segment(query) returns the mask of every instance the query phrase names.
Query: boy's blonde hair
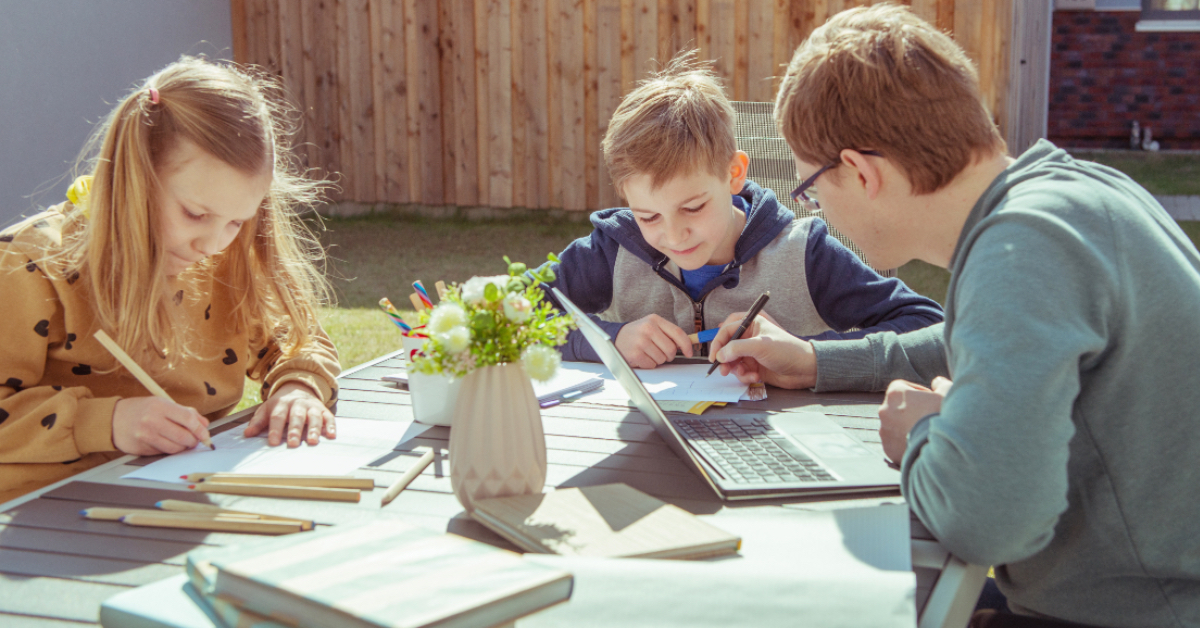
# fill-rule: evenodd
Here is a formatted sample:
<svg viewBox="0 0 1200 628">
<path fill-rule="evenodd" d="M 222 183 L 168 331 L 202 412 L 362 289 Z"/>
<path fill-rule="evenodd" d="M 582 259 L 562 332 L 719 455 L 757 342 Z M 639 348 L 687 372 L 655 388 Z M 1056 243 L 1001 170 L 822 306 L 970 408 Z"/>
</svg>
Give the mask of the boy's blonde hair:
<svg viewBox="0 0 1200 628">
<path fill-rule="evenodd" d="M 887 4 L 856 8 L 839 13 L 815 30 L 795 52 L 781 85 L 775 108 L 776 121 L 792 151 L 803 161 L 817 166 L 838 162 L 842 149 L 877 150 L 906 174 L 916 194 L 930 193 L 942 188 L 974 160 L 1007 148 L 981 99 L 976 68 L 955 41 L 901 6 Z"/>
<path fill-rule="evenodd" d="M 274 339 L 288 356 L 309 343 L 317 329 L 316 307 L 330 299 L 329 286 L 317 264 L 325 258 L 319 243 L 298 217 L 298 209 L 317 202 L 323 183 L 304 179 L 290 152 L 288 110 L 279 85 L 265 75 L 186 56 L 155 74 L 124 98 L 96 131 L 84 152 L 95 152 L 87 162 L 94 177 L 85 205 L 67 211 L 62 250 L 47 252 L 47 262 L 69 274 L 78 272 L 99 324 L 134 356 L 156 355 L 168 359 L 142 362 L 150 367 L 175 365 L 182 356 L 197 357 L 188 326 L 175 318 L 166 278 L 164 252 L 158 240 L 160 179 L 173 151 L 184 139 L 248 176 L 273 171 L 273 181 L 256 217 L 244 224 L 227 249 L 201 263 L 200 273 L 186 272 L 178 279 L 195 284 L 211 275 L 238 296 L 229 325 L 247 331 L 254 344 Z"/>
<path fill-rule="evenodd" d="M 657 188 L 674 177 L 704 171 L 719 177 L 725 177 L 736 150 L 734 135 L 734 111 L 710 63 L 699 62 L 694 50 L 680 53 L 661 70 L 642 82 L 623 99 L 611 118 L 601 147 L 616 192 L 624 197 L 624 186 L 630 177 L 641 174 L 649 175 L 652 187 Z"/>
</svg>

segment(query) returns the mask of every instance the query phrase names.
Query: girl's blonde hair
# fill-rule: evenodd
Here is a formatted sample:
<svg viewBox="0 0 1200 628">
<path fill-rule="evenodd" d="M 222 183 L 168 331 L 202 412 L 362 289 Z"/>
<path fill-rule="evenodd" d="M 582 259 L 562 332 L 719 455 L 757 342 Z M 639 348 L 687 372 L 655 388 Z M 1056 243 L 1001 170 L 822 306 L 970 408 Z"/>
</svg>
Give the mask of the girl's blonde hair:
<svg viewBox="0 0 1200 628">
<path fill-rule="evenodd" d="M 165 252 L 158 241 L 160 177 L 173 151 L 183 139 L 249 176 L 273 170 L 273 180 L 255 219 L 246 222 L 227 249 L 201 263 L 200 272 L 180 275 L 181 280 L 195 283 L 210 275 L 238 296 L 230 324 L 248 332 L 253 343 L 274 339 L 288 356 L 309 343 L 317 329 L 316 307 L 330 301 L 330 288 L 318 264 L 324 260 L 323 251 L 312 232 L 300 221 L 298 210 L 313 206 L 326 182 L 306 179 L 291 153 L 289 138 L 294 129 L 280 86 L 268 77 L 233 66 L 185 56 L 154 75 L 123 99 L 89 140 L 84 160 L 94 177 L 84 205 L 67 211 L 62 249 L 50 255 L 68 276 L 76 273 L 92 303 L 97 323 L 134 356 L 156 355 L 167 360 L 143 361 L 148 366 L 173 366 L 184 356 L 198 357 L 186 325 L 175 319 L 165 273 Z"/>
</svg>

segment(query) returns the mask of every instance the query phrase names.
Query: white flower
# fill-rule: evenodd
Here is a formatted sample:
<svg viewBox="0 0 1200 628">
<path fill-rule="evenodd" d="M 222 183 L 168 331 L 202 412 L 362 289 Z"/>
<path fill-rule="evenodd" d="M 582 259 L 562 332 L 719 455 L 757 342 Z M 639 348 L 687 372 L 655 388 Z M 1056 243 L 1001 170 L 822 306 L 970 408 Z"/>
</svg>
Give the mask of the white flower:
<svg viewBox="0 0 1200 628">
<path fill-rule="evenodd" d="M 558 351 L 548 346 L 540 344 L 528 346 L 522 353 L 522 360 L 525 370 L 530 377 L 539 381 L 546 381 L 553 377 L 561 361 L 561 357 Z"/>
<path fill-rule="evenodd" d="M 480 305 L 484 303 L 485 288 L 489 284 L 495 284 L 503 293 L 509 280 L 509 275 L 499 275 L 497 276 L 483 277 L 477 276 L 470 279 L 462 286 L 461 293 L 462 298 L 466 303 L 474 305 Z"/>
<path fill-rule="evenodd" d="M 467 349 L 471 341 L 470 330 L 464 325 L 460 325 L 452 328 L 445 332 L 433 334 L 433 338 L 442 345 L 447 353 L 454 354 L 459 353 Z"/>
<path fill-rule="evenodd" d="M 427 325 L 427 332 L 434 334 L 443 334 L 457 327 L 467 325 L 468 317 L 466 310 L 458 304 L 451 301 L 445 301 L 434 307 Z"/>
<path fill-rule="evenodd" d="M 503 299 L 503 307 L 505 315 L 510 321 L 520 324 L 525 322 L 530 318 L 532 310 L 532 303 L 521 293 L 510 293 Z"/>
</svg>

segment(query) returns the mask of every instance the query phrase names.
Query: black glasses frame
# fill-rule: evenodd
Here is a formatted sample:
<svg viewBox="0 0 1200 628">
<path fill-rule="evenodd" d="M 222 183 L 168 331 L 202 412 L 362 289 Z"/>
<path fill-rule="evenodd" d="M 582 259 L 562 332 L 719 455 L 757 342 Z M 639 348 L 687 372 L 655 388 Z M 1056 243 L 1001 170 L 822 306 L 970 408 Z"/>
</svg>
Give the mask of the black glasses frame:
<svg viewBox="0 0 1200 628">
<path fill-rule="evenodd" d="M 790 195 L 793 201 L 801 205 L 810 211 L 816 211 L 820 209 L 819 202 L 807 195 L 806 191 L 813 186 L 818 178 L 826 171 L 839 165 L 841 160 L 832 163 L 821 168 L 811 176 L 800 183 L 798 187 L 793 190 Z M 860 154 L 882 157 L 882 153 L 872 150 L 859 150 Z"/>
</svg>

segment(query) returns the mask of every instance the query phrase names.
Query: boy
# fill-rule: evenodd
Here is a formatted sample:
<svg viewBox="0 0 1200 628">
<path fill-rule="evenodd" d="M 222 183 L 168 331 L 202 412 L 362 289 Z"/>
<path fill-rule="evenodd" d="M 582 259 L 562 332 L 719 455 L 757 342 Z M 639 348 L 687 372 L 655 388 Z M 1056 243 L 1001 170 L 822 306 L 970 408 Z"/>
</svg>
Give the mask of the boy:
<svg viewBox="0 0 1200 628">
<path fill-rule="evenodd" d="M 903 382 L 892 383 L 880 412 L 884 449 L 902 464 L 901 490 L 913 511 L 950 551 L 970 562 L 995 566 L 996 580 L 1012 611 L 1101 626 L 1200 626 L 1200 479 L 1200 439 L 1194 438 L 1200 397 L 1193 365 L 1200 345 L 1200 254 L 1152 196 L 1124 175 L 1103 166 L 1078 161 L 1043 140 L 1013 161 L 980 100 L 975 69 L 956 43 L 903 8 L 885 5 L 841 13 L 816 30 L 794 55 L 778 95 L 776 117 L 812 196 L 818 185 L 824 213 L 877 263 L 898 264 L 916 258 L 951 269 L 944 329 L 950 379 L 935 380 L 932 390 Z M 758 337 L 725 344 L 727 329 L 714 342 L 715 357 L 748 378 L 785 381 L 797 375 L 794 349 L 774 341 L 780 332 L 761 322 Z M 876 355 L 907 351 L 933 339 L 921 333 L 876 338 Z"/>
<path fill-rule="evenodd" d="M 673 359 L 678 351 L 692 356 L 691 333 L 714 327 L 734 313 L 745 312 L 764 290 L 772 293 L 764 311 L 791 334 L 811 338 L 857 338 L 876 331 L 909 331 L 942 321 L 940 305 L 911 291 L 898 280 L 881 277 L 830 236 L 820 219 L 796 220 L 794 214 L 777 202 L 773 193 L 747 180 L 748 157 L 735 147 L 732 107 L 709 69 L 695 61 L 694 53 L 684 53 L 624 98 L 614 114 L 603 142 L 605 159 L 617 190 L 631 206 L 593 213 L 594 233 L 569 245 L 553 268 L 556 286 L 585 311 L 596 314 L 624 357 L 635 367 L 650 368 Z M 599 360 L 578 330 L 571 335 L 563 351 L 566 360 Z"/>
</svg>

